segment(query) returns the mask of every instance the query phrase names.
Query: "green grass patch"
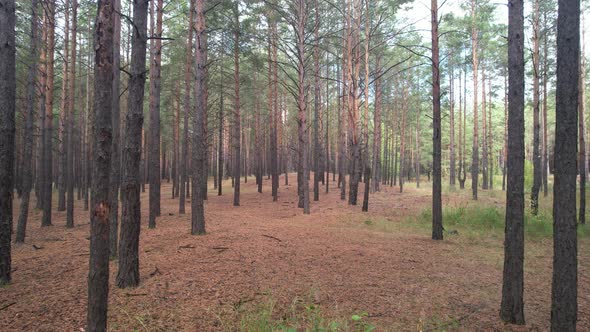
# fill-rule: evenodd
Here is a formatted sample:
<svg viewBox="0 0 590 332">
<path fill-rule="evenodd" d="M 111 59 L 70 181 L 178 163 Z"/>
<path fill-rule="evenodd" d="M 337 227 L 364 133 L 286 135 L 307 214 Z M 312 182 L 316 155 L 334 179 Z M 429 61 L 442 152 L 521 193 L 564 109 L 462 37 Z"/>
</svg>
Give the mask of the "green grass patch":
<svg viewBox="0 0 590 332">
<path fill-rule="evenodd" d="M 360 313 L 352 314 L 348 317 L 337 317 L 339 318 L 328 317 L 320 305 L 312 303 L 311 297 L 306 299 L 298 298 L 294 299 L 290 306 L 286 308 L 282 308 L 274 301 L 272 297 L 268 296 L 263 302 L 253 306 L 236 308 L 239 315 L 238 325 L 227 329 L 233 331 L 254 332 L 273 332 L 277 331 L 286 332 L 295 332 L 299 331 L 314 332 L 369 332 L 375 330 L 375 327 L 368 322 L 368 313 Z"/>
<path fill-rule="evenodd" d="M 472 237 L 479 237 L 490 236 L 495 237 L 503 235 L 505 224 L 505 210 L 494 206 L 480 206 L 463 206 L 443 209 L 443 224 L 447 233 L 456 233 Z M 545 210 L 540 210 L 538 215 L 534 216 L 529 211 L 525 211 L 525 237 L 529 239 L 540 239 L 553 237 L 553 228 L 552 215 Z M 424 209 L 418 216 L 411 218 L 408 222 L 417 224 L 426 228 L 430 228 L 432 221 L 432 214 L 431 209 Z M 578 224 L 578 236 L 582 238 L 590 236 L 590 226 Z"/>
</svg>

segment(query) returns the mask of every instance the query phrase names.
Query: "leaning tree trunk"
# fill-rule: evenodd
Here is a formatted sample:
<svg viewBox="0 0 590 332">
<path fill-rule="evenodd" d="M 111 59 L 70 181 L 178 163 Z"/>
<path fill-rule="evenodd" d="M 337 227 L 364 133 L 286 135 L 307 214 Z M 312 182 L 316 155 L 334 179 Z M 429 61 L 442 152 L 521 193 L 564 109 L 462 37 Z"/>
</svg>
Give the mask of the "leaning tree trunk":
<svg viewBox="0 0 590 332">
<path fill-rule="evenodd" d="M 508 55 L 509 67 L 508 147 L 507 174 L 506 219 L 505 231 L 503 281 L 500 316 L 503 321 L 520 325 L 525 325 L 523 296 L 524 278 L 523 272 L 524 264 L 524 129 L 524 28 L 523 0 L 511 0 L 509 7 Z"/>
<path fill-rule="evenodd" d="M 0 93 L 0 285 L 11 282 L 11 242 L 12 220 L 12 202 L 14 178 L 15 138 L 16 78 L 16 61 L 15 56 L 16 52 L 15 35 L 15 0 L 0 0 L 0 46 Z"/>
<path fill-rule="evenodd" d="M 551 327 L 551 331 L 575 331 L 577 319 L 577 264 L 576 202 L 577 144 L 578 81 L 579 73 L 580 39 L 580 0 L 558 0 L 557 36 L 556 110 L 555 145 L 554 165 L 555 173 L 554 179 L 553 226 L 554 254 L 553 261 Z"/>
<path fill-rule="evenodd" d="M 114 0 L 99 1 L 95 27 L 95 68 L 93 132 L 93 153 L 90 238 L 90 256 L 88 281 L 87 331 L 107 331 L 107 318 L 109 275 L 109 219 L 110 213 L 109 186 L 112 144 L 112 123 L 113 77 L 113 57 L 114 35 L 113 27 L 115 23 L 115 15 Z"/>
<path fill-rule="evenodd" d="M 142 152 L 143 100 L 145 91 L 146 71 L 147 19 L 148 0 L 134 0 L 133 11 L 133 21 L 136 29 L 133 29 L 130 71 L 128 86 L 127 112 L 125 120 L 125 129 L 123 139 L 121 197 L 121 219 L 118 268 L 116 283 L 119 288 L 134 287 L 138 285 L 140 280 L 139 269 L 139 243 L 141 212 L 140 192 L 142 179 L 140 169 L 140 163 Z"/>
</svg>

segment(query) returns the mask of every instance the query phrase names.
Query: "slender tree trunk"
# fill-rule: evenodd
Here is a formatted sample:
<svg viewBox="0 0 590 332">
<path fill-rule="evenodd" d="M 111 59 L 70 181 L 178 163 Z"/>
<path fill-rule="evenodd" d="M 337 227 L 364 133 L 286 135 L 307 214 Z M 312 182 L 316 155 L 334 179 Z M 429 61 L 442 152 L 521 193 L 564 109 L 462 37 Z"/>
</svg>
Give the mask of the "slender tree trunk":
<svg viewBox="0 0 590 332">
<path fill-rule="evenodd" d="M 109 232 L 110 220 L 109 186 L 112 145 L 112 123 L 113 75 L 114 26 L 116 13 L 113 0 L 99 1 L 95 27 L 95 65 L 93 143 L 92 192 L 91 199 L 90 256 L 88 279 L 87 331 L 107 331 L 107 318 L 109 275 Z"/>
<path fill-rule="evenodd" d="M 308 9 L 305 0 L 296 0 L 295 18 L 297 62 L 297 104 L 298 114 L 297 118 L 298 130 L 298 181 L 299 207 L 303 208 L 304 214 L 310 214 L 309 191 L 309 138 L 307 126 L 307 96 L 306 67 L 305 69 L 306 47 L 305 43 L 306 37 L 306 28 L 308 16 Z"/>
<path fill-rule="evenodd" d="M 463 137 L 463 132 L 465 129 L 463 126 L 463 114 L 466 110 L 462 107 L 463 105 L 463 100 L 464 96 L 462 88 L 461 71 L 459 73 L 459 115 L 458 113 L 459 119 L 459 159 L 458 178 L 460 189 L 464 189 L 465 187 L 466 172 L 465 171 L 465 161 L 464 150 L 465 143 Z"/>
<path fill-rule="evenodd" d="M 539 15 L 539 0 L 534 0 L 533 9 L 533 165 L 534 169 L 533 174 L 533 185 L 531 191 L 531 211 L 534 216 L 538 213 L 538 198 L 542 183 L 542 168 L 541 159 L 540 136 L 540 92 L 539 77 L 540 79 L 539 52 L 539 36 L 540 32 Z"/>
<path fill-rule="evenodd" d="M 504 99 L 504 133 L 503 160 L 502 164 L 503 168 L 502 173 L 503 171 L 502 184 L 502 190 L 505 191 L 506 189 L 506 179 L 507 165 L 508 133 L 508 93 L 509 93 L 508 86 L 508 74 L 504 74 L 504 90 L 505 94 Z M 506 72 L 509 70 L 506 68 Z"/>
<path fill-rule="evenodd" d="M 553 259 L 551 326 L 551 331 L 575 331 L 577 319 L 577 275 L 578 277 L 576 218 L 577 133 L 578 104 L 579 82 L 575 78 L 579 78 L 580 34 L 580 0 L 558 0 L 557 36 L 557 55 L 556 108 L 556 115 L 554 164 L 555 174 L 554 178 L 553 225 L 554 254 Z"/>
<path fill-rule="evenodd" d="M 186 55 L 186 60 L 184 72 L 184 94 L 183 117 L 183 139 L 181 161 L 179 203 L 179 214 L 185 214 L 186 191 L 187 191 L 185 187 L 188 181 L 187 173 L 188 163 L 188 150 L 189 143 L 188 126 L 191 103 L 191 85 L 192 51 L 193 39 L 194 17 L 194 4 L 195 0 L 190 0 L 190 9 L 188 31 Z M 219 186 L 220 190 L 221 192 L 221 186 Z"/>
<path fill-rule="evenodd" d="M 68 104 L 68 127 L 67 152 L 66 175 L 67 197 L 67 218 L 66 225 L 69 229 L 74 226 L 74 173 L 75 169 L 74 164 L 74 140 L 76 136 L 74 128 L 75 104 L 76 88 L 76 75 L 77 29 L 77 10 L 78 4 L 77 0 L 71 0 L 72 9 L 71 42 L 71 56 Z"/>
<path fill-rule="evenodd" d="M 319 27 L 320 23 L 319 18 L 319 0 L 314 0 L 314 7 L 315 18 L 314 27 L 314 47 L 313 52 L 314 74 L 314 102 L 313 117 L 314 115 L 313 124 L 313 142 L 314 146 L 313 155 L 313 161 L 314 181 L 313 188 L 314 196 L 313 201 L 319 201 L 320 162 L 320 151 L 321 149 L 319 139 L 320 135 L 319 130 L 319 117 L 321 101 L 320 100 L 320 81 L 319 77 L 320 73 L 320 66 L 319 61 L 320 57 L 319 52 Z"/>
<path fill-rule="evenodd" d="M 372 188 L 373 192 L 380 191 L 381 175 L 381 157 L 382 127 L 382 100 L 381 71 L 381 54 L 378 54 L 376 58 L 376 74 L 377 79 L 375 81 L 375 97 L 374 124 L 373 155 L 372 171 L 373 177 Z"/>
<path fill-rule="evenodd" d="M 163 0 L 157 0 L 155 11 L 155 30 L 152 34 L 157 38 L 153 42 L 150 66 L 150 95 L 149 112 L 150 116 L 149 129 L 148 153 L 149 175 L 149 228 L 156 228 L 156 217 L 160 216 L 160 181 L 161 183 L 160 173 L 161 169 L 160 164 L 160 107 L 161 82 L 161 61 L 162 43 L 161 39 L 162 33 L 162 22 Z M 151 4 L 152 11 L 151 16 L 152 31 L 154 28 L 154 15 L 153 8 L 155 0 Z"/>
<path fill-rule="evenodd" d="M 239 47 L 240 37 L 240 25 L 239 18 L 238 3 L 236 2 L 233 9 L 234 15 L 234 24 L 235 24 L 233 33 L 234 41 L 234 121 L 233 125 L 234 133 L 233 138 L 234 156 L 235 160 L 234 165 L 234 177 L 235 181 L 234 190 L 234 195 L 233 206 L 240 206 L 240 188 L 241 166 L 241 146 L 240 142 L 241 132 L 240 97 Z"/>
<path fill-rule="evenodd" d="M 121 173 L 120 150 L 121 143 L 120 126 L 121 121 L 120 106 L 120 73 L 119 69 L 120 65 L 120 47 L 121 25 L 120 15 L 116 14 L 115 19 L 113 46 L 113 82 L 112 86 L 113 90 L 112 105 L 112 131 L 113 135 L 112 140 L 111 160 L 110 191 L 110 258 L 114 260 L 117 256 L 118 244 L 118 220 L 119 190 Z M 114 10 L 120 13 L 120 0 L 114 0 Z"/>
<path fill-rule="evenodd" d="M 52 205 L 53 163 L 53 101 L 54 79 L 54 62 L 55 40 L 55 0 L 49 0 L 46 9 L 47 13 L 46 18 L 47 27 L 43 27 L 47 30 L 46 72 L 45 70 L 46 77 L 44 91 L 45 89 L 45 108 L 43 154 L 43 187 L 42 191 L 43 201 L 43 207 L 42 226 L 52 226 L 52 221 L 51 217 Z"/>
<path fill-rule="evenodd" d="M 450 105 L 449 110 L 450 132 L 449 151 L 450 155 L 449 160 L 449 165 L 450 169 L 449 176 L 449 182 L 452 187 L 454 187 L 456 182 L 456 162 L 455 139 L 455 103 L 454 88 L 455 84 L 454 75 L 454 69 L 451 64 L 450 72 L 450 76 L 449 91 L 450 95 L 449 100 Z"/>
<path fill-rule="evenodd" d="M 488 134 L 487 121 L 486 88 L 485 84 L 486 80 L 484 66 L 483 63 L 481 67 L 482 77 L 482 104 L 481 108 L 482 120 L 482 189 L 489 189 L 488 182 L 489 161 L 488 158 L 489 154 L 488 147 Z"/>
<path fill-rule="evenodd" d="M 472 37 L 471 35 L 472 53 L 473 79 L 473 127 L 472 160 L 471 170 L 472 190 L 472 196 L 474 200 L 477 200 L 479 167 L 479 149 L 478 126 L 478 51 L 478 31 L 476 27 L 476 0 L 471 0 L 471 19 Z"/>
<path fill-rule="evenodd" d="M 488 158 L 489 162 L 489 189 L 493 191 L 494 177 L 494 165 L 497 160 L 495 156 L 493 145 L 493 138 L 492 115 L 493 106 L 492 99 L 492 88 L 491 79 L 492 78 L 488 77 L 488 112 L 487 120 L 488 118 L 487 132 L 488 148 L 489 154 Z"/>
<path fill-rule="evenodd" d="M 64 9 L 64 45 L 63 68 L 62 75 L 63 79 L 60 104 L 59 116 L 58 139 L 58 173 L 57 178 L 58 184 L 58 211 L 66 211 L 66 176 L 67 150 L 67 140 L 68 106 L 68 91 L 70 77 L 69 64 L 69 55 L 70 1 L 66 0 L 64 2 L 65 11 Z"/>
<path fill-rule="evenodd" d="M 176 198 L 178 195 L 178 186 L 179 178 L 178 173 L 179 165 L 178 167 L 179 162 L 178 158 L 179 158 L 180 131 L 180 114 L 179 95 L 175 95 L 173 102 L 174 114 L 172 128 L 173 126 L 173 154 L 171 170 L 171 175 L 173 184 L 172 193 L 172 199 Z M 179 91 L 180 87 L 177 83 L 175 90 Z"/>
<path fill-rule="evenodd" d="M 222 195 L 223 174 L 224 164 L 224 134 L 224 95 L 223 80 L 221 80 L 220 85 L 220 105 L 218 114 L 219 122 L 218 134 L 219 138 L 218 153 L 218 173 L 217 177 L 218 185 L 217 184 L 218 192 L 218 196 Z M 224 76 L 223 65 L 220 65 L 221 73 L 222 77 Z"/>
<path fill-rule="evenodd" d="M 205 76 L 205 52 L 206 52 L 204 39 L 205 31 L 204 0 L 196 0 L 195 5 L 195 13 L 196 17 L 195 30 L 196 38 L 195 65 L 195 111 L 193 119 L 193 146 L 192 157 L 192 184 L 193 190 L 191 200 L 191 234 L 196 235 L 205 234 L 204 198 L 203 191 L 198 189 L 203 187 L 203 181 L 205 178 L 203 175 L 204 170 L 202 166 L 204 162 L 205 154 L 204 119 L 207 108 L 205 101 L 205 87 L 206 83 Z M 239 182 L 239 176 L 237 181 Z"/>
<path fill-rule="evenodd" d="M 23 193 L 21 198 L 20 211 L 17 227 L 15 242 L 22 243 L 25 239 L 26 227 L 28 216 L 30 193 L 32 185 L 33 150 L 34 131 L 34 124 L 37 82 L 36 83 L 38 60 L 38 47 L 39 35 L 38 28 L 39 24 L 38 13 L 39 8 L 38 0 L 32 0 L 31 5 L 30 51 L 30 61 L 27 79 L 27 100 L 25 112 L 24 134 L 23 141 L 24 146 L 23 163 Z M 0 274 L 0 280 L 3 280 L 4 274 Z M 2 233 L 7 229 L 2 228 Z M 0 227 L 4 226 L 0 222 Z M 10 228 L 7 233 L 10 234 Z M 12 214 L 5 214 L 9 216 Z"/>
<path fill-rule="evenodd" d="M 432 47 L 433 100 L 433 185 L 432 194 L 433 198 L 432 203 L 432 240 L 443 240 L 442 210 L 442 200 L 441 187 L 442 183 L 441 164 L 441 116 L 440 93 L 439 50 L 438 19 L 438 7 L 437 0 L 431 0 L 431 19 L 432 29 L 431 33 Z"/>
<path fill-rule="evenodd" d="M 127 111 L 123 136 L 121 198 L 121 224 L 119 248 L 118 273 L 116 283 L 119 288 L 136 287 L 139 283 L 140 278 L 139 271 L 139 244 L 141 213 L 140 191 L 143 180 L 140 171 L 140 162 L 142 153 L 143 101 L 145 89 L 146 71 L 147 22 L 148 0 L 133 0 L 133 21 L 136 29 L 133 29 L 130 74 L 128 84 L 128 90 Z"/>
<path fill-rule="evenodd" d="M 37 132 L 38 136 L 37 145 L 35 190 L 36 200 L 36 209 L 42 210 L 44 206 L 43 202 L 44 194 L 44 183 L 45 169 L 43 168 L 44 158 L 45 131 L 44 127 L 45 117 L 45 101 L 46 103 L 45 91 L 47 76 L 47 37 L 48 31 L 47 27 L 48 23 L 47 11 L 42 8 L 43 15 L 41 21 L 41 31 L 39 67 L 39 91 Z M 89 75 L 87 75 L 87 81 L 89 81 Z M 88 91 L 86 95 L 90 95 Z"/>
<path fill-rule="evenodd" d="M 545 30 L 544 34 L 543 61 L 543 158 L 542 162 L 543 172 L 543 187 L 544 197 L 548 197 L 548 175 L 549 171 L 548 150 L 548 139 L 547 130 L 548 126 L 547 119 L 547 103 L 548 95 L 547 91 L 548 75 L 548 49 L 547 16 L 547 10 L 544 13 L 544 26 Z"/>
<path fill-rule="evenodd" d="M 0 0 L 0 46 L 0 93 L 0 286 L 11 282 L 11 241 L 13 206 L 12 207 L 14 176 L 15 140 L 16 78 L 16 58 L 15 23 L 16 19 L 15 4 L 14 0 Z"/>
<path fill-rule="evenodd" d="M 404 172 L 406 172 L 405 157 L 405 144 L 406 136 L 405 138 L 406 123 L 408 103 L 408 89 L 406 85 L 402 89 L 402 96 L 401 117 L 400 144 L 399 167 L 399 185 L 400 193 L 403 192 Z"/>
<path fill-rule="evenodd" d="M 506 207 L 504 253 L 503 283 L 500 316 L 503 321 L 520 325 L 525 325 L 523 296 L 524 288 L 524 161 L 525 156 L 524 133 L 524 30 L 523 0 L 510 0 L 509 7 L 508 65 L 509 71 L 508 142 Z"/>
<path fill-rule="evenodd" d="M 579 117 L 578 121 L 579 125 L 578 133 L 579 141 L 579 166 L 580 186 L 579 191 L 580 195 L 579 199 L 578 222 L 585 225 L 586 197 L 587 155 L 586 151 L 585 132 L 585 70 L 584 45 L 583 40 L 580 49 L 580 69 L 579 82 L 578 109 Z"/>
</svg>

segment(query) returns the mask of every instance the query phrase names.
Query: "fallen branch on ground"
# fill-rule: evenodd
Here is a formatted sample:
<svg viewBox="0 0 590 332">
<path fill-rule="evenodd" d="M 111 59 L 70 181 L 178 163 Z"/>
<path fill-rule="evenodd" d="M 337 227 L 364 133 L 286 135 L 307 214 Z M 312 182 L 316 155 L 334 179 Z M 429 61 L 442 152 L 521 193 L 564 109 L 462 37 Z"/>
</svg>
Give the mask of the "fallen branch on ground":
<svg viewBox="0 0 590 332">
<path fill-rule="evenodd" d="M 262 236 L 273 239 L 279 242 L 282 242 L 282 240 L 276 237 L 270 235 L 262 234 Z"/>
<path fill-rule="evenodd" d="M 1 307 L 0 306 L 0 311 L 8 308 L 16 304 L 16 302 L 11 302 L 13 303 L 10 303 Z"/>
</svg>

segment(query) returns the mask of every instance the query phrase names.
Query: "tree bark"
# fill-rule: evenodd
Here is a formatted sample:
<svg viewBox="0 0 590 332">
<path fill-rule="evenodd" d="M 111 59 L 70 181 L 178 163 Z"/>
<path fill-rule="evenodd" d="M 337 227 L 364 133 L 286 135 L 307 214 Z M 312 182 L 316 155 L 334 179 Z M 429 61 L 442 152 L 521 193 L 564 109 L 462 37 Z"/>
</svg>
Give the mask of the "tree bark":
<svg viewBox="0 0 590 332">
<path fill-rule="evenodd" d="M 38 13 L 39 7 L 38 0 L 32 0 L 31 5 L 30 51 L 30 61 L 27 79 L 27 102 L 25 111 L 24 136 L 23 142 L 24 146 L 23 161 L 23 191 L 20 206 L 20 212 L 17 227 L 15 240 L 18 244 L 24 242 L 29 209 L 30 193 L 32 185 L 33 150 L 34 134 L 33 136 L 34 125 L 36 94 L 37 88 L 36 83 L 38 60 L 38 47 L 39 35 L 38 28 L 39 24 Z M 2 232 L 6 230 L 3 227 Z"/>
<path fill-rule="evenodd" d="M 478 126 L 478 47 L 478 31 L 476 25 L 476 0 L 471 0 L 471 23 L 472 33 L 471 37 L 473 76 L 473 129 L 472 156 L 471 174 L 472 186 L 472 194 L 473 200 L 477 200 L 478 196 L 478 185 L 479 163 L 479 149 Z"/>
<path fill-rule="evenodd" d="M 66 0 L 64 2 L 65 11 L 64 9 L 64 46 L 63 67 L 62 78 L 63 76 L 59 115 L 58 140 L 58 174 L 57 178 L 58 184 L 58 211 L 66 211 L 66 174 L 67 152 L 67 138 L 68 108 L 68 90 L 70 77 L 69 64 L 69 55 L 70 1 Z"/>
<path fill-rule="evenodd" d="M 107 331 L 107 316 L 109 281 L 109 217 L 110 213 L 109 190 L 112 144 L 112 116 L 113 84 L 113 57 L 115 14 L 114 0 L 103 0 L 98 3 L 94 40 L 95 58 L 95 65 L 93 143 L 93 167 L 91 205 L 90 248 L 90 257 L 88 279 L 87 331 Z"/>
<path fill-rule="evenodd" d="M 139 244 L 141 213 L 140 191 L 142 179 L 140 171 L 140 163 L 142 151 L 143 101 L 145 89 L 146 73 L 147 20 L 148 0 L 133 0 L 133 21 L 136 28 L 133 31 L 129 81 L 128 86 L 127 114 L 126 114 L 122 156 L 123 162 L 121 189 L 121 221 L 118 268 L 116 283 L 119 288 L 136 287 L 139 283 L 140 278 L 139 271 Z"/>
<path fill-rule="evenodd" d="M 580 0 L 558 0 L 557 34 L 556 111 L 555 144 L 554 166 L 555 172 L 554 178 L 553 225 L 554 255 L 553 262 L 551 325 L 551 331 L 575 331 L 577 319 L 577 259 L 576 202 L 577 148 L 578 82 L 579 72 L 580 40 Z"/>
<path fill-rule="evenodd" d="M 539 0 L 534 0 L 533 7 L 533 63 L 533 165 L 534 169 L 533 174 L 533 185 L 531 191 L 531 211 L 533 215 L 538 215 L 538 198 L 542 183 L 542 168 L 541 159 L 540 136 L 540 96 L 539 89 L 540 91 L 539 79 L 540 75 L 539 54 L 539 36 L 540 32 L 539 13 Z"/>
<path fill-rule="evenodd" d="M 585 130 L 585 92 L 584 94 L 585 86 L 585 63 L 583 41 L 580 50 L 580 69 L 579 82 L 578 109 L 579 117 L 578 121 L 579 125 L 578 135 L 579 139 L 579 172 L 580 180 L 579 197 L 578 222 L 581 224 L 585 224 L 586 198 L 587 155 L 586 151 Z"/>
<path fill-rule="evenodd" d="M 66 226 L 71 229 L 74 225 L 74 173 L 75 169 L 74 164 L 74 140 L 76 136 L 74 128 L 75 104 L 76 86 L 76 71 L 77 37 L 77 10 L 78 4 L 77 0 L 71 0 L 72 12 L 72 23 L 70 31 L 72 35 L 71 40 L 71 56 L 68 104 L 68 129 L 66 170 L 67 202 L 67 215 Z"/>
<path fill-rule="evenodd" d="M 121 173 L 120 150 L 121 143 L 120 134 L 120 125 L 121 121 L 120 106 L 120 73 L 119 69 L 120 65 L 120 46 L 121 24 L 120 15 L 116 14 L 115 19 L 113 46 L 113 87 L 112 110 L 112 131 L 113 135 L 112 140 L 111 163 L 110 188 L 110 223 L 110 258 L 113 259 L 117 257 L 118 243 L 118 218 L 119 190 Z M 120 0 L 114 0 L 115 11 L 120 13 Z"/>
<path fill-rule="evenodd" d="M 548 75 L 548 48 L 547 17 L 547 13 L 545 10 L 544 15 L 544 32 L 543 63 L 543 158 L 542 162 L 543 172 L 543 187 L 544 197 L 548 197 L 548 175 L 549 171 L 548 150 L 548 139 L 547 130 L 548 126 L 547 121 L 547 105 L 548 95 L 547 91 Z"/>
<path fill-rule="evenodd" d="M 16 79 L 16 53 L 15 30 L 16 13 L 14 0 L 0 0 L 0 119 L 0 286 L 11 282 L 11 253 L 12 207 L 14 177 L 15 139 Z"/>
<path fill-rule="evenodd" d="M 234 130 L 233 137 L 234 159 L 235 157 L 234 168 L 234 177 L 235 181 L 234 188 L 234 193 L 233 206 L 240 206 L 240 188 L 241 166 L 241 144 L 240 140 L 241 134 L 240 97 L 240 86 L 239 57 L 240 27 L 238 5 L 237 1 L 233 7 L 234 23 L 235 24 L 233 33 L 234 43 L 233 47 L 234 55 L 234 119 L 233 128 Z"/>
<path fill-rule="evenodd" d="M 450 123 L 449 126 L 450 132 L 449 151 L 450 155 L 449 160 L 449 184 L 454 188 L 456 181 L 456 160 L 455 137 L 455 98 L 454 91 L 455 93 L 454 67 L 450 63 L 449 76 L 450 74 L 449 91 L 449 104 L 449 119 Z"/>
<path fill-rule="evenodd" d="M 55 28 L 55 0 L 48 0 L 46 18 L 47 27 L 43 27 L 47 30 L 47 42 L 45 80 L 45 112 L 43 141 L 43 161 L 42 165 L 43 175 L 43 187 L 42 191 L 43 201 L 43 207 L 42 226 L 52 226 L 52 221 L 51 217 L 52 205 L 53 163 L 53 105 L 54 75 Z"/>
<path fill-rule="evenodd" d="M 440 92 L 439 45 L 438 22 L 438 7 L 437 0 L 431 0 L 431 16 L 432 32 L 431 30 L 432 50 L 433 100 L 433 162 L 432 213 L 432 240 L 443 240 L 442 210 L 442 197 L 441 188 L 442 184 L 441 163 L 441 115 Z"/>
<path fill-rule="evenodd" d="M 189 139 L 188 128 L 189 116 L 191 104 L 191 80 L 192 56 L 194 17 L 194 4 L 195 0 L 190 0 L 190 9 L 188 31 L 186 55 L 186 60 L 184 72 L 184 94 L 183 117 L 183 138 L 181 159 L 179 203 L 179 214 L 185 214 L 186 191 L 187 191 L 185 187 L 188 181 L 187 173 L 188 165 Z"/>
<path fill-rule="evenodd" d="M 485 84 L 486 80 L 485 71 L 485 67 L 482 63 L 481 69 L 482 77 L 482 104 L 481 108 L 482 120 L 482 189 L 486 190 L 489 188 L 488 183 L 488 177 L 489 165 L 488 158 L 489 154 L 488 147 L 488 134 L 487 121 L 486 88 Z"/>
<path fill-rule="evenodd" d="M 156 219 L 160 214 L 160 185 L 161 181 L 160 174 L 161 169 L 160 162 L 160 105 L 161 83 L 161 61 L 162 43 L 161 39 L 162 33 L 162 22 L 163 0 L 157 0 L 155 11 L 156 17 L 154 24 L 154 0 L 150 6 L 152 9 L 151 17 L 152 33 L 156 38 L 151 44 L 150 79 L 150 95 L 149 112 L 150 116 L 149 127 L 148 155 L 149 173 L 149 228 L 156 228 Z"/>
<path fill-rule="evenodd" d="M 508 142 L 507 177 L 504 255 L 503 282 L 500 316 L 503 321 L 520 325 L 525 325 L 523 295 L 524 287 L 524 156 L 524 37 L 523 0 L 510 0 L 509 5 L 508 51 L 509 73 Z"/>
<path fill-rule="evenodd" d="M 193 190 L 191 200 L 191 234 L 196 235 L 205 234 L 205 215 L 204 217 L 203 191 L 198 189 L 203 187 L 202 183 L 205 178 L 203 175 L 203 166 L 205 156 L 204 115 L 207 110 L 207 106 L 205 102 L 205 87 L 206 83 L 205 76 L 205 46 L 204 41 L 205 29 L 204 4 L 205 0 L 196 0 L 195 7 L 196 22 L 195 24 L 196 42 L 195 63 L 196 67 L 195 98 L 195 111 L 193 119 L 193 129 L 192 174 L 192 186 Z"/>
</svg>

